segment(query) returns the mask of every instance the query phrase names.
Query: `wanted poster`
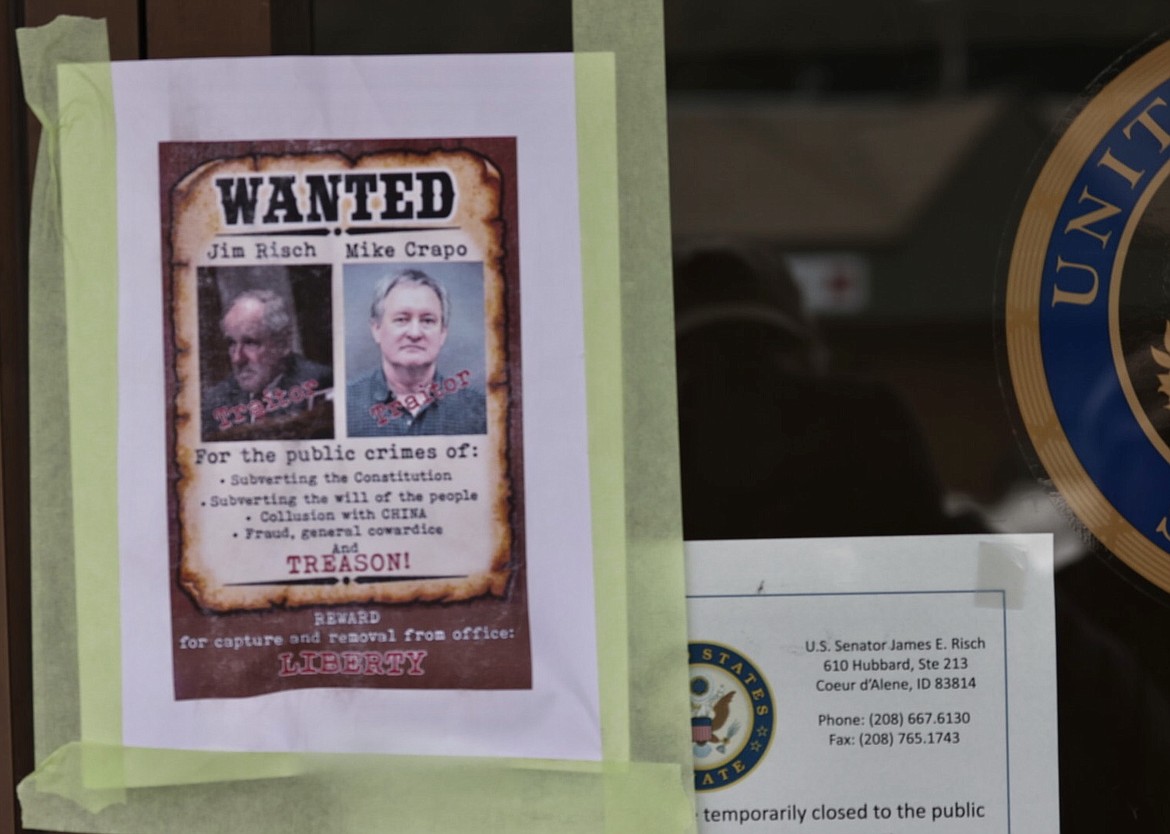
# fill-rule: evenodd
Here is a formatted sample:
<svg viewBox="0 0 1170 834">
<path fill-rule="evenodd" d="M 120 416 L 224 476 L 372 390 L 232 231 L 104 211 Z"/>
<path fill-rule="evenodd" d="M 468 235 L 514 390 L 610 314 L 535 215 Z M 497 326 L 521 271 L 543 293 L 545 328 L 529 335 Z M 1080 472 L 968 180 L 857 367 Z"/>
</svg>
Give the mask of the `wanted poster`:
<svg viewBox="0 0 1170 834">
<path fill-rule="evenodd" d="M 236 59 L 115 64 L 112 69 L 117 146 L 118 545 L 121 737 L 126 746 L 177 749 L 595 759 L 601 756 L 589 403 L 586 393 L 586 277 L 582 262 L 575 61 L 572 55 Z"/>
<path fill-rule="evenodd" d="M 170 547 L 174 574 L 175 682 L 177 697 L 216 697 L 303 686 L 522 688 L 530 685 L 523 563 L 523 482 L 519 466 L 521 427 L 519 328 L 514 326 L 519 299 L 514 139 L 343 142 L 163 143 L 159 150 L 164 247 L 164 325 L 167 379 Z M 224 664 L 212 641 L 252 649 L 248 668 L 226 678 L 207 672 Z M 429 647 L 439 635 L 460 645 L 436 653 Z M 489 671 L 465 675 L 472 656 Z M 402 607 L 416 602 L 448 603 L 422 610 Z"/>
<path fill-rule="evenodd" d="M 235 827 L 330 818 L 349 828 L 453 829 L 484 816 L 520 824 L 608 822 L 653 812 L 668 828 L 688 825 L 694 809 L 681 787 L 678 745 L 630 757 L 648 731 L 626 707 L 630 691 L 674 709 L 659 669 L 647 678 L 623 651 L 647 636 L 656 655 L 681 635 L 681 604 L 630 607 L 643 583 L 682 579 L 675 549 L 648 546 L 626 528 L 630 437 L 622 404 L 634 366 L 623 369 L 622 330 L 639 316 L 622 308 L 618 238 L 618 180 L 613 53 L 178 60 L 61 65 L 50 133 L 61 145 L 48 187 L 60 183 L 60 214 L 45 210 L 44 248 L 61 248 L 64 284 L 50 271 L 59 346 L 43 362 L 69 390 L 66 456 L 41 486 L 52 518 L 70 525 L 41 556 L 55 664 L 71 684 L 37 702 L 66 720 L 42 765 L 21 786 L 25 817 L 127 827 L 167 817 L 205 825 L 230 811 Z M 102 29 L 66 21 L 46 31 L 48 46 L 100 37 Z M 591 799 L 613 783 L 612 761 L 633 790 L 601 807 Z M 641 514 L 670 528 L 670 515 L 652 499 L 635 502 Z M 637 189 L 662 197 L 653 177 Z"/>
</svg>

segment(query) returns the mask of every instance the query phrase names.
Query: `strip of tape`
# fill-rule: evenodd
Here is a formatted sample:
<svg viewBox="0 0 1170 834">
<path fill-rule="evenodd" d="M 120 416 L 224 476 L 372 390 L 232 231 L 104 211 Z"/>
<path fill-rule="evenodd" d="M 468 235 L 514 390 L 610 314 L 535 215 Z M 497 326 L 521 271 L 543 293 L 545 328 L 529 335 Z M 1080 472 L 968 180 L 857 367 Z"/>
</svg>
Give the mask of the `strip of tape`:
<svg viewBox="0 0 1170 834">
<path fill-rule="evenodd" d="M 1025 607 L 1029 580 L 1029 565 L 1027 552 L 1024 548 L 1007 543 L 984 541 L 979 543 L 975 587 L 981 589 L 1003 590 L 1004 594 L 1002 605 L 1011 610 L 1019 610 Z M 998 595 L 974 594 L 976 607 L 1000 608 L 1001 604 Z"/>
</svg>

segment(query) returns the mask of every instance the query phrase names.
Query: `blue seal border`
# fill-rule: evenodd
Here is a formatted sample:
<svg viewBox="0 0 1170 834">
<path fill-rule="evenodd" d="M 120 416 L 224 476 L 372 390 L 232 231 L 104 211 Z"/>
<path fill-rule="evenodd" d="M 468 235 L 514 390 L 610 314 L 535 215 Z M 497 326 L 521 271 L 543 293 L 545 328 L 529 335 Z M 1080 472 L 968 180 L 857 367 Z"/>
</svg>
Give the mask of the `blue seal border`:
<svg viewBox="0 0 1170 834">
<path fill-rule="evenodd" d="M 1009 266 L 1005 320 L 1009 369 L 1020 415 L 1038 457 L 1065 502 L 1099 542 L 1153 584 L 1170 592 L 1170 455 L 1133 406 L 1119 352 L 1117 299 L 1128 243 L 1146 205 L 1170 172 L 1170 44 L 1164 43 L 1146 52 L 1102 87 L 1067 128 L 1042 169 L 1021 216 Z"/>
</svg>

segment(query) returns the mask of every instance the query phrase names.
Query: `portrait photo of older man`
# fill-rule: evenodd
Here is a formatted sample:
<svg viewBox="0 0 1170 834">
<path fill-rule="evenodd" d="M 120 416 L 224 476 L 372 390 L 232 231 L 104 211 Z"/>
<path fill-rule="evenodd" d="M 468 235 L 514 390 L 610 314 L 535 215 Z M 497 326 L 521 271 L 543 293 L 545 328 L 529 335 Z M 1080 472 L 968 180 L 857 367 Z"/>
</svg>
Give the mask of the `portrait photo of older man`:
<svg viewBox="0 0 1170 834">
<path fill-rule="evenodd" d="M 217 269 L 213 298 L 226 297 L 214 331 L 204 321 L 202 345 L 208 355 L 202 366 L 208 370 L 202 392 L 202 439 L 206 441 L 245 439 L 301 439 L 333 437 L 331 405 L 333 374 L 331 365 L 308 358 L 302 351 L 310 318 L 301 324 L 292 297 L 296 288 L 303 297 L 328 296 L 328 280 L 311 282 L 308 296 L 304 286 L 305 276 L 288 276 L 295 267 L 252 269 L 231 276 L 231 270 Z M 208 313 L 213 306 L 203 299 L 201 312 Z M 328 351 L 318 337 L 318 352 Z M 328 319 L 316 323 L 329 329 Z M 218 360 L 219 372 L 210 366 Z M 313 297 L 311 306 L 316 306 L 319 299 Z M 245 275 L 257 280 L 240 280 Z"/>
<path fill-rule="evenodd" d="M 358 266 L 347 268 L 348 344 L 347 426 L 349 436 L 469 435 L 486 433 L 486 406 L 483 385 L 483 285 L 481 264 L 435 264 L 419 268 Z M 358 321 L 362 309 L 368 312 L 364 323 Z"/>
</svg>

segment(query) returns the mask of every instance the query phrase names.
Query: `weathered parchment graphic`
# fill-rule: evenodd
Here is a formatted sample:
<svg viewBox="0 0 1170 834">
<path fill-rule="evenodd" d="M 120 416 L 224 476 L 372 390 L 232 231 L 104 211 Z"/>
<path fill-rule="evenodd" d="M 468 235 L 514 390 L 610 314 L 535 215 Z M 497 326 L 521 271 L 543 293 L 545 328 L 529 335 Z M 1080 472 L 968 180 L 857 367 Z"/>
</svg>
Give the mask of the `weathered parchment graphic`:
<svg viewBox="0 0 1170 834">
<path fill-rule="evenodd" d="M 171 477 L 171 540 L 177 583 L 203 611 L 223 612 L 358 603 L 456 602 L 484 596 L 508 597 L 522 562 L 517 307 L 514 207 L 505 205 L 504 178 L 511 175 L 494 158 L 453 141 L 403 143 L 272 143 L 243 146 L 179 144 L 162 148 Z M 458 312 L 481 316 L 482 345 L 463 345 L 461 354 L 448 359 L 460 319 L 443 324 L 446 346 L 438 355 L 438 373 L 413 395 L 376 403 L 352 403 L 359 369 L 347 367 L 355 344 L 372 343 L 369 320 L 367 284 L 405 272 L 423 273 L 445 288 Z M 346 421 L 346 410 L 370 411 L 373 429 L 357 433 Z M 461 419 L 456 409 L 483 409 L 483 425 Z"/>
</svg>

